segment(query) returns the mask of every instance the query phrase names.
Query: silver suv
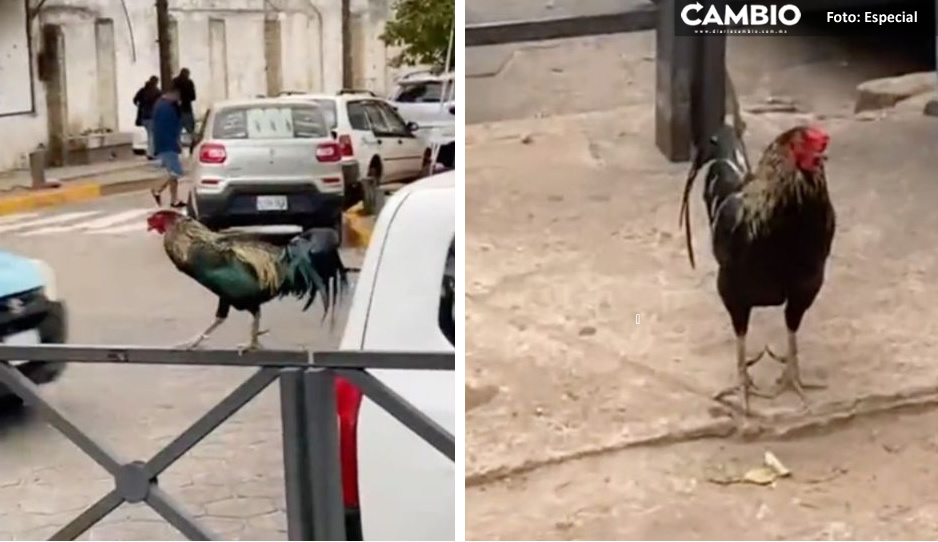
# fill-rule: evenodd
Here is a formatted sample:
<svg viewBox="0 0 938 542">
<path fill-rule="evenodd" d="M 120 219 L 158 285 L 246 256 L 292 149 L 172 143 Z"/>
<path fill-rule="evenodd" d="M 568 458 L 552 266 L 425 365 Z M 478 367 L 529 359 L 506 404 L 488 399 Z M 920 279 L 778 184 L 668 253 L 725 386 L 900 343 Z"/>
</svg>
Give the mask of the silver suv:
<svg viewBox="0 0 938 542">
<path fill-rule="evenodd" d="M 240 226 L 292 225 L 305 229 L 315 227 L 334 227 L 340 230 L 344 186 L 340 162 L 342 158 L 340 146 L 331 136 L 331 129 L 321 107 L 307 100 L 266 98 L 215 103 L 207 113 L 195 141 L 192 172 L 193 187 L 189 199 L 189 213 L 212 229 Z"/>
</svg>

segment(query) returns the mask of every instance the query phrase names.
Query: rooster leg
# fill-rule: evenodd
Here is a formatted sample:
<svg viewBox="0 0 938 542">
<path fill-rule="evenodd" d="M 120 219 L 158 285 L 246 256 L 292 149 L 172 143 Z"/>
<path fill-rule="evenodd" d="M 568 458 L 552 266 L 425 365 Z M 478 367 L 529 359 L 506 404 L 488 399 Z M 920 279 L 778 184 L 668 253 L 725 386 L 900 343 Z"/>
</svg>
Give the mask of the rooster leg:
<svg viewBox="0 0 938 542">
<path fill-rule="evenodd" d="M 823 389 L 827 387 L 819 383 L 807 383 L 801 380 L 798 354 L 797 339 L 797 333 L 794 331 L 789 331 L 788 338 L 788 353 L 783 357 L 779 357 L 772 354 L 773 357 L 785 363 L 785 367 L 776 384 L 775 388 L 771 393 L 774 397 L 789 389 L 793 390 L 799 397 L 806 408 L 808 403 L 804 390 L 817 389 Z"/>
<path fill-rule="evenodd" d="M 749 415 L 749 400 L 750 396 L 764 397 L 768 395 L 757 388 L 748 372 L 748 367 L 760 360 L 767 350 L 765 350 L 753 358 L 746 359 L 746 335 L 737 335 L 737 376 L 738 380 L 737 384 L 721 391 L 714 396 L 714 399 L 719 400 L 728 395 L 739 392 L 744 413 Z"/>
<path fill-rule="evenodd" d="M 184 342 L 177 346 L 177 348 L 188 349 L 195 349 L 215 331 L 225 320 L 225 318 L 216 318 L 210 326 L 205 331 L 189 340 Z"/>
<path fill-rule="evenodd" d="M 251 311 L 253 317 L 250 334 L 250 342 L 247 344 L 239 346 L 239 352 L 242 354 L 247 351 L 258 350 L 262 348 L 259 338 L 260 335 L 268 331 L 260 332 L 260 309 L 258 308 Z"/>
<path fill-rule="evenodd" d="M 213 322 L 205 331 L 191 339 L 177 346 L 177 348 L 188 349 L 195 349 L 215 331 L 226 319 L 230 310 L 230 305 L 220 299 L 216 311 L 215 319 Z"/>
</svg>

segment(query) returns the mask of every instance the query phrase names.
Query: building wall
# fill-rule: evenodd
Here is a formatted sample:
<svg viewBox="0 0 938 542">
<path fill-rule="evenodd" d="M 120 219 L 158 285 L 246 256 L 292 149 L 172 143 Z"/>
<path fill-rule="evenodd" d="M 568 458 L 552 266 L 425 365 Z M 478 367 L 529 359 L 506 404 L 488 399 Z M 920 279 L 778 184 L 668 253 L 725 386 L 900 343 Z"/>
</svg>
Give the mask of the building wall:
<svg viewBox="0 0 938 542">
<path fill-rule="evenodd" d="M 189 67 L 198 90 L 197 108 L 202 111 L 216 99 L 247 97 L 266 93 L 268 85 L 264 44 L 264 18 L 280 20 L 281 64 L 279 72 L 281 89 L 334 92 L 342 87 L 341 14 L 338 0 L 170 0 L 170 13 L 175 22 L 177 66 Z M 61 24 L 65 45 L 68 116 L 66 126 L 70 136 L 106 129 L 133 131 L 136 111 L 131 99 L 146 79 L 160 72 L 153 1 L 126 1 L 129 23 L 119 0 L 47 0 L 32 26 L 35 113 L 0 117 L 0 133 L 17 133 L 15 140 L 0 145 L 0 171 L 24 166 L 25 154 L 48 141 L 45 86 L 38 79 L 37 54 L 40 50 L 42 24 Z M 369 88 L 384 94 L 393 75 L 385 73 L 387 52 L 379 40 L 388 0 L 352 0 L 352 12 L 363 16 L 365 44 L 362 53 Z M 113 54 L 97 50 L 101 42 L 111 48 L 109 34 L 102 35 L 102 28 L 113 26 Z M 15 0 L 0 1 L 0 20 L 9 20 L 5 16 Z M 116 96 L 116 126 L 111 110 Z"/>
</svg>

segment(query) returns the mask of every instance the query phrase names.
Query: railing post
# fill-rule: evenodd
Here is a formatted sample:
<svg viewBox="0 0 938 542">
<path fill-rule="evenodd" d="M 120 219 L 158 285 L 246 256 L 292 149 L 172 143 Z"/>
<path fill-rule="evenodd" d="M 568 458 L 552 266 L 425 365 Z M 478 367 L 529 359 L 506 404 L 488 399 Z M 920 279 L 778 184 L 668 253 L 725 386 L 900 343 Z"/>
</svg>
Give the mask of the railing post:
<svg viewBox="0 0 938 542">
<path fill-rule="evenodd" d="M 333 371 L 326 369 L 309 369 L 305 375 L 305 383 L 307 427 L 306 435 L 314 441 L 309 444 L 309 464 L 312 483 L 313 527 L 315 540 L 346 540 L 339 449 L 338 421 L 336 408 Z"/>
<path fill-rule="evenodd" d="M 311 482 L 308 457 L 308 440 L 305 434 L 306 427 L 304 381 L 302 369 L 284 369 L 280 375 L 280 389 L 285 492 L 287 509 L 288 540 L 312 540 L 314 536 L 313 527 Z"/>
</svg>

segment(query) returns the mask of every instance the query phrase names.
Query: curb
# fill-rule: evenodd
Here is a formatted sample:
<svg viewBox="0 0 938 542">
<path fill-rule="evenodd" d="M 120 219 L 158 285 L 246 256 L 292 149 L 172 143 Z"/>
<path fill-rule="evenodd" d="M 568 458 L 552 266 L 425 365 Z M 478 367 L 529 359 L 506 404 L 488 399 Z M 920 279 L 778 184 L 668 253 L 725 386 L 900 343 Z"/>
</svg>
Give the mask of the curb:
<svg viewBox="0 0 938 542">
<path fill-rule="evenodd" d="M 162 179 L 160 175 L 156 174 L 144 178 L 114 183 L 104 183 L 73 181 L 67 181 L 58 187 L 34 190 L 26 188 L 7 196 L 0 197 L 0 216 L 76 203 L 95 199 L 106 196 L 143 190 L 150 187 Z"/>
<path fill-rule="evenodd" d="M 373 228 L 374 217 L 369 216 L 364 214 L 363 205 L 359 203 L 347 210 L 344 214 L 344 218 L 343 222 L 344 228 L 343 236 L 347 241 L 348 246 L 356 248 L 366 248 L 370 242 Z"/>
</svg>

